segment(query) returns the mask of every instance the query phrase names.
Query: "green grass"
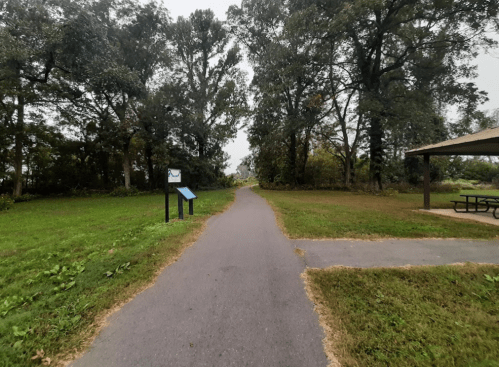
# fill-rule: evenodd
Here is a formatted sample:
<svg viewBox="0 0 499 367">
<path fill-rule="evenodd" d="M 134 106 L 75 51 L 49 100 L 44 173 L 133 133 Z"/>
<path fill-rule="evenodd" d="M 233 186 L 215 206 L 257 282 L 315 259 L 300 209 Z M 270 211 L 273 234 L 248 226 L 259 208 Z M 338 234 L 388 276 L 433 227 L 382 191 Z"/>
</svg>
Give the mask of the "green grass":
<svg viewBox="0 0 499 367">
<path fill-rule="evenodd" d="M 272 191 L 254 188 L 255 192 L 267 199 L 277 213 L 278 220 L 290 238 L 347 238 L 370 239 L 395 237 L 404 238 L 458 238 L 491 239 L 498 238 L 499 232 L 499 227 L 491 225 L 445 217 L 437 216 L 418 212 L 423 206 L 423 194 L 400 194 L 393 196 L 380 196 L 338 191 Z M 444 194 L 436 193 L 431 195 L 431 202 L 432 208 L 453 208 L 451 200 L 461 199 L 458 194 Z M 499 190 L 474 190 L 472 191 L 461 191 L 477 194 L 499 195 Z"/>
<path fill-rule="evenodd" d="M 187 204 L 184 209 L 185 221 L 174 220 L 168 224 L 164 224 L 164 195 L 152 195 L 122 198 L 93 198 L 47 199 L 15 204 L 12 210 L 0 213 L 0 367 L 20 366 L 40 364 L 40 360 L 31 361 L 37 350 L 42 350 L 53 360 L 58 358 L 58 354 L 81 348 L 93 331 L 92 323 L 115 305 L 129 298 L 152 281 L 158 269 L 180 254 L 187 243 L 195 239 L 207 217 L 224 209 L 234 198 L 234 190 L 199 192 L 199 197 L 194 203 L 194 216 L 188 216 Z M 176 195 L 170 195 L 170 217 L 177 218 Z"/>
<path fill-rule="evenodd" d="M 332 268 L 326 270 L 312 269 L 307 271 L 312 298 L 321 308 L 321 322 L 326 324 L 328 352 L 336 356 L 343 367 L 356 366 L 390 366 L 403 367 L 408 366 L 499 367 L 499 265 L 489 265 L 467 264 L 447 266 L 380 269 Z"/>
</svg>

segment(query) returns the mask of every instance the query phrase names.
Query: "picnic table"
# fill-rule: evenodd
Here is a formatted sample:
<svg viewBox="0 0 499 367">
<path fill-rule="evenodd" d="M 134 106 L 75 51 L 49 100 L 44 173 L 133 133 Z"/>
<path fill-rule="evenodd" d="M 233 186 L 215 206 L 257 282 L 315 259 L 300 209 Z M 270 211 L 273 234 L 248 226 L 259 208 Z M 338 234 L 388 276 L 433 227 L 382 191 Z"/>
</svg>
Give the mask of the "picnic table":
<svg viewBox="0 0 499 367">
<path fill-rule="evenodd" d="M 493 213 L 494 218 L 499 219 L 498 213 L 497 212 L 497 208 L 499 208 L 499 196 L 487 195 L 464 194 L 460 197 L 465 197 L 467 201 L 457 201 L 451 200 L 454 204 L 454 208 L 455 212 L 470 212 L 469 207 L 471 206 L 475 208 L 474 212 L 488 212 L 489 208 L 494 208 Z M 457 204 L 465 204 L 466 208 L 465 211 L 457 211 Z M 484 210 L 479 210 L 478 207 L 485 207 Z M 469 200 L 474 197 L 474 202 Z"/>
</svg>

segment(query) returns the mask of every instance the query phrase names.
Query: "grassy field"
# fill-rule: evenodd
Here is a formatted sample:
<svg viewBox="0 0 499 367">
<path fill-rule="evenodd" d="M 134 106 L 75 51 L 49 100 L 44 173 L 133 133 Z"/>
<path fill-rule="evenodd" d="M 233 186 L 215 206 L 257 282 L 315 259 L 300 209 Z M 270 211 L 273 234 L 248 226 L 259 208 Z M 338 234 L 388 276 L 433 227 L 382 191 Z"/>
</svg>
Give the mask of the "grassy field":
<svg viewBox="0 0 499 367">
<path fill-rule="evenodd" d="M 499 367 L 499 265 L 487 265 L 467 264 L 450 266 L 372 269 L 343 268 L 337 267 L 324 270 L 308 269 L 306 275 L 310 296 L 316 304 L 327 335 L 326 350 L 330 358 L 336 357 L 343 367 L 364 366 L 375 367 L 379 366 L 414 367 L 418 366 L 453 367 Z"/>
<path fill-rule="evenodd" d="M 475 222 L 437 216 L 418 212 L 423 206 L 423 194 L 400 194 L 393 196 L 379 196 L 349 192 L 335 191 L 268 191 L 255 187 L 254 191 L 264 197 L 273 207 L 277 214 L 278 221 L 287 235 L 291 238 L 347 238 L 372 239 L 393 237 L 406 238 L 464 238 L 493 239 L 499 237 L 499 227 Z M 451 200 L 461 199 L 458 194 L 436 194 L 431 194 L 431 202 L 432 208 L 452 208 Z M 463 192 L 499 195 L 499 190 L 493 191 L 463 191 Z"/>
<path fill-rule="evenodd" d="M 177 257 L 187 244 L 195 240 L 208 216 L 223 210 L 234 199 L 234 190 L 199 192 L 199 198 L 194 203 L 194 216 L 187 215 L 188 207 L 183 208 L 186 220 L 164 223 L 164 195 L 152 195 L 122 198 L 89 198 L 45 199 L 15 204 L 12 210 L 0 213 L 0 367 L 35 365 L 51 360 L 51 366 L 69 351 L 81 348 L 95 329 L 95 324 L 110 308 L 128 299 L 150 283 L 159 269 Z M 176 195 L 170 195 L 170 217 L 177 218 Z M 38 349 L 40 358 L 32 360 Z"/>
</svg>

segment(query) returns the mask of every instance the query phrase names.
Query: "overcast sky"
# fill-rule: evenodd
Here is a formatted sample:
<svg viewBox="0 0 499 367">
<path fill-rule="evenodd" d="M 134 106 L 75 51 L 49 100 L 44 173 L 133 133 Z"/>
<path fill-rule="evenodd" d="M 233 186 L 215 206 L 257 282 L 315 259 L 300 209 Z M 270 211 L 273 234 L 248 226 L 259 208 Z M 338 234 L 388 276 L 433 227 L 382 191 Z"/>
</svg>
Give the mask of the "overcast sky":
<svg viewBox="0 0 499 367">
<path fill-rule="evenodd" d="M 489 101 L 479 109 L 484 110 L 493 110 L 499 108 L 499 50 L 495 50 L 488 53 L 481 54 L 477 59 L 479 76 L 475 81 L 479 89 L 486 91 L 489 95 Z M 169 11 L 171 16 L 174 21 L 180 16 L 188 17 L 193 12 L 197 9 L 205 9 L 210 8 L 214 12 L 216 17 L 220 20 L 226 20 L 226 12 L 230 5 L 241 5 L 241 0 L 227 0 L 205 1 L 196 0 L 184 1 L 173 1 L 165 0 L 163 3 Z M 239 131 L 237 138 L 226 146 L 224 150 L 230 155 L 229 166 L 226 170 L 226 174 L 234 173 L 242 158 L 249 154 L 249 145 L 247 141 L 245 132 Z M 141 2 L 145 3 L 149 0 L 140 0 Z"/>
</svg>

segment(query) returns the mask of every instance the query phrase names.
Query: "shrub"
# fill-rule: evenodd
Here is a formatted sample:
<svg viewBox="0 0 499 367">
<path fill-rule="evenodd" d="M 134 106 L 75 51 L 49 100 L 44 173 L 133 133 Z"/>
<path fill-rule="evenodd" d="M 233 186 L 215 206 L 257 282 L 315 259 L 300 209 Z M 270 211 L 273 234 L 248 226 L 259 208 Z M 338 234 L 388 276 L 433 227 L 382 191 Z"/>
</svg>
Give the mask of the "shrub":
<svg viewBox="0 0 499 367">
<path fill-rule="evenodd" d="M 14 202 L 9 196 L 5 195 L 0 195 L 0 211 L 7 210 L 11 208 L 13 206 Z"/>
<path fill-rule="evenodd" d="M 119 187 L 114 189 L 109 195 L 115 197 L 121 197 L 138 196 L 140 193 L 138 189 L 137 188 L 132 186 L 128 190 L 124 187 Z"/>
<path fill-rule="evenodd" d="M 72 197 L 90 197 L 91 195 L 91 193 L 85 188 L 81 189 L 72 189 L 69 191 L 69 195 Z"/>
<path fill-rule="evenodd" d="M 232 175 L 224 176 L 226 175 L 219 177 L 217 180 L 217 185 L 223 188 L 228 188 L 232 187 L 236 185 L 236 181 L 234 179 Z"/>
<path fill-rule="evenodd" d="M 27 193 L 19 196 L 16 196 L 13 198 L 14 202 L 25 202 L 30 201 L 38 197 L 38 195 L 35 195 Z"/>
</svg>

